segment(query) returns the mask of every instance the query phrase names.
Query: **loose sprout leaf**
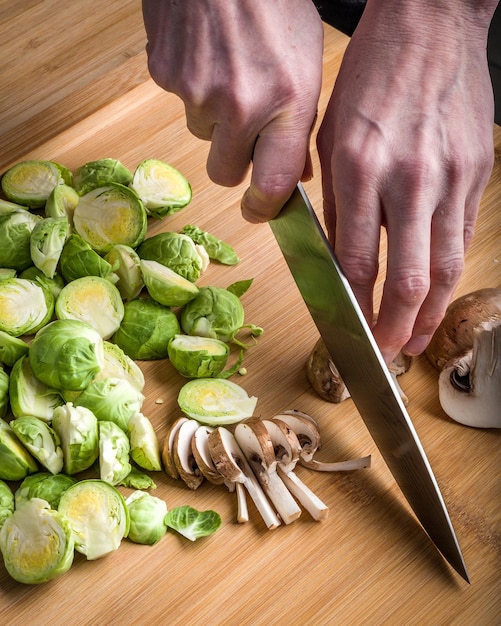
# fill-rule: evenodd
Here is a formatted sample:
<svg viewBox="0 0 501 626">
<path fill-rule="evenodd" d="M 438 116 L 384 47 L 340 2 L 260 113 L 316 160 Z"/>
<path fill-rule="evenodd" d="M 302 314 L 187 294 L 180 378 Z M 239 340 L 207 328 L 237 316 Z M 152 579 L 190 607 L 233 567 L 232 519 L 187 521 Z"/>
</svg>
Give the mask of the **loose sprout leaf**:
<svg viewBox="0 0 501 626">
<path fill-rule="evenodd" d="M 220 239 L 208 232 L 194 225 L 186 225 L 182 230 L 183 234 L 188 235 L 195 243 L 203 246 L 207 252 L 210 259 L 214 260 L 226 265 L 236 265 L 240 260 L 235 251 L 229 244 Z"/>
<path fill-rule="evenodd" d="M 136 467 L 132 467 L 131 471 L 125 478 L 120 481 L 119 485 L 129 488 L 142 490 L 151 489 L 156 489 L 156 485 L 152 478 L 147 474 L 138 470 Z"/>
<path fill-rule="evenodd" d="M 191 541 L 210 535 L 216 532 L 220 526 L 222 521 L 220 515 L 213 510 L 199 511 L 190 506 L 186 505 L 172 509 L 165 515 L 165 524 Z"/>
<path fill-rule="evenodd" d="M 227 287 L 227 290 L 235 295 L 240 298 L 250 287 L 252 285 L 253 279 L 249 279 L 247 280 L 243 280 L 233 283 Z"/>
</svg>

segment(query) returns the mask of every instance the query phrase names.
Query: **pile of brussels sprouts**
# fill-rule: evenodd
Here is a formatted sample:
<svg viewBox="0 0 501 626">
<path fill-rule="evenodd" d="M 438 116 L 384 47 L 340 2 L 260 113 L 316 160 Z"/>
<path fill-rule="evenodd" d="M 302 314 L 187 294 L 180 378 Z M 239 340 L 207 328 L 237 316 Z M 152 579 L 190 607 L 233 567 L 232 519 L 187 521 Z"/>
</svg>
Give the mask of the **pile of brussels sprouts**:
<svg viewBox="0 0 501 626">
<path fill-rule="evenodd" d="M 190 379 L 227 378 L 240 368 L 244 343 L 236 336 L 245 327 L 255 337 L 263 331 L 258 327 L 244 324 L 244 311 L 240 298 L 253 281 L 240 281 L 227 287 L 198 286 L 196 282 L 211 260 L 231 266 L 240 260 L 231 246 L 195 225 L 188 225 L 180 232 L 165 232 L 147 237 L 148 216 L 160 219 L 183 208 L 191 201 L 191 188 L 184 176 L 170 165 L 154 158 L 141 162 L 133 172 L 115 159 L 107 158 L 85 164 L 74 173 L 56 161 L 30 160 L 13 165 L 1 178 L 0 208 L 0 547 L 8 572 L 19 581 L 33 583 L 46 581 L 70 568 L 74 548 L 95 559 L 116 548 L 125 535 L 141 543 L 155 543 L 170 525 L 192 539 L 215 531 L 221 520 L 214 512 L 198 512 L 188 507 L 170 511 L 144 490 L 155 485 L 144 471 L 162 470 L 158 439 L 150 420 L 142 413 L 144 377 L 135 360 L 168 359 L 180 374 Z M 110 530 L 99 537 L 85 512 L 90 505 L 100 512 L 99 524 Z M 76 481 L 74 475 L 97 466 L 100 478 Z M 236 364 L 226 370 L 232 342 L 242 350 Z M 121 484 L 137 490 L 127 503 L 117 488 Z M 15 493 L 5 481 L 22 481 Z"/>
</svg>

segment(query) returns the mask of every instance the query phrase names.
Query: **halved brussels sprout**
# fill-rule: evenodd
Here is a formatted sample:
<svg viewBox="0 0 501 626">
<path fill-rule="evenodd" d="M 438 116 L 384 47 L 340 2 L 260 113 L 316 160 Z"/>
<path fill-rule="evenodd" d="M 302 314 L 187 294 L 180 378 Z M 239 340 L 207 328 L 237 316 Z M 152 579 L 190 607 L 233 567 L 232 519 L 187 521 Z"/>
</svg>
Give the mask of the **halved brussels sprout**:
<svg viewBox="0 0 501 626">
<path fill-rule="evenodd" d="M 2 366 L 0 366 L 0 418 L 4 418 L 8 411 L 10 402 L 9 397 L 9 376 Z"/>
<path fill-rule="evenodd" d="M 167 505 L 164 501 L 144 491 L 136 490 L 126 500 L 126 504 L 129 510 L 130 524 L 128 539 L 139 544 L 150 545 L 154 545 L 164 537 L 167 531 L 167 527 L 164 522 L 165 515 L 167 514 Z"/>
<path fill-rule="evenodd" d="M 131 471 L 131 465 L 129 459 L 130 447 L 130 443 L 127 435 L 118 425 L 111 421 L 102 420 L 98 422 L 99 440 L 99 467 L 100 479 L 105 481 L 113 485 L 120 483 Z"/>
<path fill-rule="evenodd" d="M 126 166 L 122 164 L 119 160 L 111 158 L 104 158 L 89 162 L 78 168 L 75 174 L 73 183 L 75 188 L 81 196 L 96 188 L 105 186 L 109 183 L 113 182 L 128 186 L 132 180 L 132 174 Z"/>
<path fill-rule="evenodd" d="M 34 266 L 32 266 L 20 273 L 19 278 L 31 280 L 45 288 L 52 293 L 54 300 L 56 300 L 65 283 L 63 277 L 57 273 L 51 278 L 47 278 L 42 271 Z"/>
<path fill-rule="evenodd" d="M 63 453 L 60 444 L 59 438 L 55 431 L 45 422 L 39 418 L 28 416 L 13 419 L 10 424 L 19 439 L 36 460 L 53 474 L 57 474 L 62 471 L 63 465 Z"/>
<path fill-rule="evenodd" d="M 147 217 L 145 209 L 141 201 L 135 193 L 126 186 L 116 183 L 109 183 L 108 185 L 94 189 L 81 197 L 73 216 L 73 225 L 75 230 L 93 249 L 102 254 L 108 252 L 114 244 L 123 244 L 135 248 L 142 242 L 146 234 L 147 222 Z"/>
<path fill-rule="evenodd" d="M 33 263 L 48 278 L 53 278 L 65 243 L 68 236 L 70 227 L 66 217 L 46 217 L 36 224 L 31 233 L 30 242 L 30 252 Z"/>
<path fill-rule="evenodd" d="M 14 511 L 15 507 L 15 500 L 14 495 L 11 489 L 8 484 L 1 480 L 0 481 L 0 528 L 2 527 L 6 519 L 12 515 Z"/>
<path fill-rule="evenodd" d="M 128 356 L 118 345 L 107 341 L 103 341 L 104 357 L 104 365 L 101 371 L 95 379 L 98 380 L 105 378 L 124 378 L 139 391 L 143 391 L 145 384 L 145 379 L 142 371 L 135 361 Z"/>
<path fill-rule="evenodd" d="M 119 291 L 111 282 L 104 278 L 96 276 L 87 276 L 72 281 L 65 286 L 60 293 L 55 306 L 55 312 L 58 319 L 71 319 L 83 321 L 94 327 L 103 339 L 107 339 L 113 335 L 119 327 L 124 315 L 124 305 Z"/>
<path fill-rule="evenodd" d="M 211 338 L 183 335 L 177 335 L 170 340 L 168 347 L 168 353 L 169 359 L 176 370 L 185 377 L 192 378 L 200 378 L 215 377 L 222 372 L 228 360 L 230 350 L 228 344 L 215 338 Z"/>
<path fill-rule="evenodd" d="M 67 572 L 72 564 L 74 556 L 74 543 L 71 529 L 65 517 L 57 511 L 53 510 L 45 500 L 38 498 L 34 498 L 25 502 L 11 516 L 7 518 L 0 531 L 0 549 L 3 557 L 6 570 L 16 581 L 28 584 L 36 584 L 45 582 L 55 578 Z"/>
<path fill-rule="evenodd" d="M 21 443 L 17 437 L 14 431 L 5 420 L 0 419 L 0 479 L 10 481 L 22 480 L 29 474 L 35 473 L 38 469 L 38 465 L 32 456 Z"/>
<path fill-rule="evenodd" d="M 24 210 L 29 211 L 29 207 L 0 198 L 0 215 L 8 214 L 18 210 Z"/>
<path fill-rule="evenodd" d="M 235 251 L 230 245 L 206 231 L 194 225 L 185 225 L 182 232 L 191 238 L 195 243 L 204 247 L 208 254 L 209 258 L 225 265 L 236 265 L 240 260 Z"/>
<path fill-rule="evenodd" d="M 175 314 L 168 308 L 149 298 L 141 298 L 125 303 L 124 317 L 120 326 L 112 339 L 130 358 L 137 360 L 147 360 L 162 359 L 168 356 L 168 343 L 171 337 L 180 332 L 179 323 Z"/>
<path fill-rule="evenodd" d="M 67 282 L 75 280 L 82 277 L 93 276 L 99 276 L 107 279 L 114 283 L 118 280 L 118 276 L 114 272 L 118 266 L 112 265 L 98 254 L 91 246 L 78 235 L 73 233 L 68 239 L 65 244 L 60 257 L 60 270 L 62 275 Z"/>
<path fill-rule="evenodd" d="M 13 278 L 0 281 L 0 330 L 16 337 L 35 333 L 47 324 L 52 317 L 54 309 L 54 299 L 51 292 L 32 281 L 20 278 Z"/>
<path fill-rule="evenodd" d="M 52 388 L 47 385 L 34 375 L 29 359 L 29 355 L 25 355 L 18 360 L 12 369 L 10 376 L 9 392 L 11 409 L 13 414 L 16 418 L 26 416 L 31 416 L 36 417 L 46 422 L 50 422 L 55 408 L 63 403 L 63 399 L 56 389 Z"/>
<path fill-rule="evenodd" d="M 127 536 L 130 522 L 129 513 L 123 496 L 115 487 L 104 481 L 97 479 L 81 480 L 65 491 L 61 498 L 58 510 L 67 518 L 71 527 L 75 543 L 75 549 L 85 555 L 88 560 L 98 559 L 118 549 L 123 538 Z"/>
<path fill-rule="evenodd" d="M 137 249 L 137 253 L 142 260 L 146 260 L 155 261 L 169 268 L 190 282 L 194 282 L 199 278 L 204 264 L 204 260 L 201 255 L 196 245 L 191 238 L 184 234 L 168 231 L 170 232 L 162 232 L 147 238 L 143 242 Z"/>
<path fill-rule="evenodd" d="M 140 267 L 140 258 L 132 247 L 121 244 L 115 244 L 105 256 L 104 259 L 112 265 L 115 269 L 115 273 L 118 278 L 116 285 L 124 301 L 128 301 L 132 300 L 138 296 L 144 286 L 143 276 Z"/>
<path fill-rule="evenodd" d="M 71 184 L 72 180 L 71 172 L 63 166 L 54 162 L 45 160 L 27 160 L 18 163 L 5 172 L 1 181 L 3 191 L 8 200 L 33 208 L 43 207 L 55 186 L 62 184 Z"/>
<path fill-rule="evenodd" d="M 98 431 L 98 422 L 96 417 L 88 408 L 75 406 L 71 403 L 55 408 L 52 426 L 60 440 L 64 458 L 63 469 L 66 474 L 73 475 L 91 467 L 98 457 L 99 452 Z"/>
<path fill-rule="evenodd" d="M 31 213 L 25 210 L 17 210 L 5 215 L 0 215 L 0 241 L 2 242 L 0 248 L 0 267 L 14 269 L 17 271 L 22 271 L 32 265 L 30 244 L 31 234 L 36 225 L 43 219 L 39 216 Z"/>
<path fill-rule="evenodd" d="M 87 323 L 77 320 L 62 319 L 51 322 L 38 331 L 31 344 L 29 354 L 30 364 L 35 376 L 47 385 L 55 389 L 63 389 L 77 391 L 84 389 L 95 377 L 104 365 L 103 340 L 97 331 Z"/>
<path fill-rule="evenodd" d="M 139 164 L 134 173 L 130 187 L 136 192 L 143 202 L 147 212 L 155 217 L 160 218 L 178 211 L 184 207 L 192 200 L 192 189 L 186 178 L 176 169 L 163 161 L 156 159 L 146 159 Z"/>
<path fill-rule="evenodd" d="M 151 422 L 145 415 L 140 412 L 136 412 L 130 417 L 128 425 L 128 433 L 130 444 L 130 455 L 137 465 L 143 469 L 151 471 L 161 471 L 162 468 L 159 442 L 154 428 Z"/>
<path fill-rule="evenodd" d="M 185 384 L 181 389 L 178 396 L 178 404 L 184 414 L 202 423 L 214 426 L 232 424 L 253 416 L 257 401 L 257 397 L 249 397 L 246 391 L 238 385 L 228 380 L 207 378 L 209 379 L 194 379 Z"/>
<path fill-rule="evenodd" d="M 45 207 L 45 216 L 54 218 L 63 217 L 67 218 L 71 230 L 73 219 L 73 213 L 79 201 L 79 195 L 73 187 L 65 184 L 60 184 L 55 187 L 47 200 Z"/>
<path fill-rule="evenodd" d="M 159 303 L 165 306 L 182 306 L 194 298 L 198 293 L 199 289 L 196 285 L 162 264 L 151 260 L 141 260 L 140 264 L 145 286 L 150 296 Z"/>
<path fill-rule="evenodd" d="M 19 508 L 24 502 L 33 498 L 40 498 L 48 502 L 52 509 L 57 509 L 62 494 L 71 486 L 77 482 L 75 478 L 62 473 L 54 474 L 47 472 L 40 472 L 28 476 L 21 482 L 14 495 L 16 508 Z"/>
</svg>

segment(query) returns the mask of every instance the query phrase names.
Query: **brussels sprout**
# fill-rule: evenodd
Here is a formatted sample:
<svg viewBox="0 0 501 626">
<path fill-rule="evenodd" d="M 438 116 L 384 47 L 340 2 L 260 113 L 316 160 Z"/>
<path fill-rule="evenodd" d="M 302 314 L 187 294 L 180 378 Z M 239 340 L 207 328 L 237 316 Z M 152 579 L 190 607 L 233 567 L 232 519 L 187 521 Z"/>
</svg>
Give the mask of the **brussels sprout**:
<svg viewBox="0 0 501 626">
<path fill-rule="evenodd" d="M 66 242 L 63 248 L 60 259 L 60 271 L 67 283 L 82 277 L 91 276 L 99 276 L 107 279 L 114 283 L 118 280 L 118 276 L 114 272 L 117 266 L 112 265 L 91 248 L 89 244 L 76 234 L 72 234 Z"/>
<path fill-rule="evenodd" d="M 188 235 L 195 243 L 204 247 L 208 254 L 209 258 L 225 265 L 236 265 L 240 260 L 235 251 L 230 245 L 211 234 L 194 225 L 187 225 L 182 229 L 182 233 Z"/>
<path fill-rule="evenodd" d="M 60 444 L 59 438 L 55 431 L 44 421 L 36 417 L 26 416 L 14 419 L 9 423 L 21 442 L 37 461 L 53 474 L 57 474 L 62 471 L 63 465 L 63 453 Z"/>
<path fill-rule="evenodd" d="M 37 268 L 41 270 L 46 277 L 50 278 L 54 277 L 61 253 L 69 233 L 69 224 L 66 217 L 46 217 L 36 224 L 31 233 L 30 240 L 30 252 L 33 263 Z"/>
<path fill-rule="evenodd" d="M 133 385 L 127 380 L 123 378 L 106 378 L 108 379 L 95 380 L 89 384 L 75 400 L 75 406 L 82 406 L 87 408 L 92 411 L 98 420 L 112 421 L 125 432 L 127 432 L 130 417 L 136 412 L 140 410 L 144 400 L 144 395 Z"/>
<path fill-rule="evenodd" d="M 185 177 L 177 170 L 168 164 L 157 159 L 147 159 L 140 163 L 135 170 L 130 187 L 136 192 L 143 202 L 148 213 L 155 217 L 160 218 L 178 211 L 184 207 L 192 200 L 192 189 Z"/>
<path fill-rule="evenodd" d="M 104 259 L 112 265 L 115 269 L 115 273 L 118 278 L 116 285 L 121 294 L 123 300 L 128 301 L 132 300 L 138 296 L 144 286 L 143 276 L 140 267 L 140 258 L 132 247 L 121 244 L 115 244 L 105 256 Z"/>
<path fill-rule="evenodd" d="M 113 335 L 119 327 L 124 315 L 124 305 L 119 291 L 113 284 L 104 278 L 96 276 L 87 276 L 72 281 L 65 286 L 60 293 L 55 306 L 55 312 L 58 319 L 71 319 L 83 321 L 94 327 L 103 339 L 107 339 Z"/>
<path fill-rule="evenodd" d="M 1 365 L 0 368 L 0 418 L 4 418 L 9 408 L 9 375 L 5 371 Z"/>
<path fill-rule="evenodd" d="M 146 470 L 153 471 L 161 471 L 162 468 L 159 442 L 154 428 L 150 420 L 140 412 L 136 412 L 130 417 L 128 425 L 128 432 L 130 444 L 130 453 L 132 458 L 138 466 Z"/>
<path fill-rule="evenodd" d="M 0 240 L 2 244 L 0 247 L 0 267 L 13 269 L 21 271 L 32 265 L 30 245 L 31 234 L 36 225 L 43 219 L 39 216 L 31 213 L 25 210 L 18 210 L 5 215 L 0 215 Z"/>
<path fill-rule="evenodd" d="M 8 484 L 1 480 L 0 481 L 0 528 L 2 527 L 5 521 L 9 516 L 13 514 L 15 506 L 15 500 L 14 495 L 11 489 Z"/>
<path fill-rule="evenodd" d="M 58 509 L 68 520 L 71 527 L 75 543 L 75 549 L 86 556 L 88 560 L 98 559 L 118 549 L 122 539 L 128 535 L 130 521 L 128 509 L 123 496 L 115 487 L 104 481 L 97 479 L 89 479 L 78 482 L 65 491 L 61 498 Z"/>
<path fill-rule="evenodd" d="M 184 376 L 190 378 L 200 378 L 215 377 L 222 372 L 228 360 L 230 350 L 228 344 L 217 339 L 202 337 L 182 335 L 176 335 L 169 341 L 168 348 L 168 355 L 172 364 L 177 371 Z"/>
<path fill-rule="evenodd" d="M 165 306 L 183 306 L 197 295 L 199 291 L 198 287 L 193 283 L 178 274 L 169 268 L 155 261 L 149 260 L 141 260 L 140 265 L 146 288 L 150 296 L 159 303 Z"/>
<path fill-rule="evenodd" d="M 184 307 L 181 313 L 181 327 L 186 334 L 216 338 L 226 342 L 233 339 L 238 331 L 244 324 L 244 309 L 239 298 L 228 290 L 220 287 L 207 286 L 200 288 L 199 294 Z"/>
<path fill-rule="evenodd" d="M 116 183 L 109 183 L 108 185 L 94 189 L 81 197 L 73 216 L 73 225 L 76 232 L 95 250 L 100 253 L 107 253 L 114 244 L 123 244 L 135 248 L 142 242 L 145 236 L 147 227 L 147 216 L 144 206 L 136 194 L 126 186 Z"/>
<path fill-rule="evenodd" d="M 47 472 L 40 472 L 28 476 L 21 482 L 14 495 L 16 508 L 20 508 L 23 503 L 33 498 L 40 498 L 48 502 L 52 509 L 57 509 L 62 494 L 71 486 L 77 482 L 73 477 L 62 473 L 54 474 Z"/>
<path fill-rule="evenodd" d="M 6 520 L 0 531 L 0 549 L 2 553 L 6 570 L 18 582 L 29 584 L 36 584 L 45 582 L 55 578 L 67 572 L 72 564 L 74 556 L 74 543 L 71 529 L 65 517 L 57 511 L 51 509 L 47 502 L 39 498 L 34 498 L 27 501 Z"/>
<path fill-rule="evenodd" d="M 76 391 L 84 389 L 99 372 L 104 365 L 103 340 L 97 331 L 87 323 L 77 320 L 63 320 L 52 321 L 37 332 L 32 342 L 29 353 L 30 365 L 36 377 L 50 387 L 57 389 L 64 389 Z"/>
<path fill-rule="evenodd" d="M 163 521 L 167 513 L 167 507 L 165 501 L 146 492 L 140 490 L 136 490 L 125 500 L 129 511 L 130 523 L 128 538 L 135 543 L 147 545 L 153 545 L 159 542 L 165 535 L 167 531 L 167 527 Z"/>
<path fill-rule="evenodd" d="M 20 210 L 24 210 L 29 211 L 29 207 L 0 198 L 0 215 L 4 215 Z"/>
<path fill-rule="evenodd" d="M 17 337 L 35 333 L 49 322 L 54 310 L 54 299 L 51 293 L 40 285 L 32 281 L 20 278 L 13 278 L 0 281 L 0 330 Z"/>
<path fill-rule="evenodd" d="M 167 267 L 187 280 L 194 282 L 198 279 L 201 273 L 203 265 L 203 260 L 193 240 L 186 235 L 174 232 L 162 232 L 145 239 L 137 249 L 137 253 L 142 260 L 147 260 L 156 261 Z"/>
<path fill-rule="evenodd" d="M 72 475 L 90 468 L 99 456 L 98 423 L 96 416 L 88 408 L 75 406 L 71 403 L 67 403 L 55 409 L 52 423 L 52 427 L 60 439 L 64 462 L 63 469 L 66 474 Z"/>
<path fill-rule="evenodd" d="M 16 362 L 11 372 L 10 377 L 9 392 L 11 409 L 13 414 L 16 418 L 26 416 L 32 416 L 48 422 L 52 420 L 53 412 L 55 408 L 63 403 L 62 397 L 57 390 L 48 386 L 36 377 L 33 372 L 30 363 L 29 358 L 26 354 Z"/>
<path fill-rule="evenodd" d="M 36 461 L 21 443 L 8 423 L 4 420 L 0 418 L 0 479 L 9 481 L 22 480 L 29 474 L 36 472 L 38 468 Z"/>
<path fill-rule="evenodd" d="M 190 506 L 186 506 L 177 507 L 169 511 L 165 516 L 164 521 L 167 526 L 175 530 L 191 541 L 194 541 L 199 538 L 210 535 L 217 531 L 221 524 L 221 518 L 219 514 L 213 510 L 199 511 Z"/>
<path fill-rule="evenodd" d="M 46 202 L 45 209 L 45 216 L 55 218 L 65 217 L 68 221 L 69 226 L 71 231 L 71 228 L 74 211 L 79 201 L 79 195 L 73 187 L 65 184 L 60 184 L 54 188 Z"/>
<path fill-rule="evenodd" d="M 132 182 L 132 174 L 127 167 L 117 160 L 112 158 L 105 158 L 94 161 L 88 162 L 78 168 L 75 174 L 73 185 L 81 196 L 96 188 L 105 186 L 109 183 L 118 183 L 127 186 Z"/>
<path fill-rule="evenodd" d="M 124 304 L 124 317 L 120 326 L 112 339 L 130 358 L 137 360 L 151 360 L 167 358 L 168 354 L 168 340 L 180 332 L 179 323 L 175 314 L 168 308 L 149 298 L 140 298 Z"/>
<path fill-rule="evenodd" d="M 55 274 L 52 278 L 48 278 L 43 274 L 44 273 L 33 265 L 22 272 L 18 277 L 24 279 L 33 281 L 50 292 L 54 298 L 55 301 L 65 284 L 61 275 Z"/>
<path fill-rule="evenodd" d="M 129 459 L 130 445 L 129 440 L 125 432 L 112 421 L 98 421 L 99 441 L 99 470 L 101 479 L 113 485 L 120 483 L 130 472 L 131 466 Z"/>
<path fill-rule="evenodd" d="M 105 340 L 103 344 L 104 354 L 104 365 L 101 371 L 95 379 L 98 380 L 105 378 L 124 378 L 139 391 L 143 391 L 145 384 L 145 380 L 143 372 L 137 364 L 117 345 Z"/>
<path fill-rule="evenodd" d="M 238 385 L 228 380 L 207 378 L 208 379 L 194 379 L 185 384 L 181 389 L 178 396 L 178 403 L 182 411 L 188 416 L 204 424 L 211 425 L 223 425 L 235 423 L 253 416 L 257 401 L 257 397 L 249 397 L 246 391 Z"/>
<path fill-rule="evenodd" d="M 0 268 L 0 280 L 8 279 L 10 278 L 14 278 L 17 276 L 17 272 L 15 269 L 7 268 Z"/>
<path fill-rule="evenodd" d="M 22 339 L 17 337 L 14 337 L 4 331 L 0 331 L 0 362 L 6 366 L 11 367 L 24 355 L 28 354 L 29 348 L 29 344 Z"/>
<path fill-rule="evenodd" d="M 66 183 L 71 185 L 72 177 L 68 169 L 61 165 L 50 161 L 40 160 L 27 160 L 16 164 L 3 175 L 1 183 L 4 193 L 8 200 L 33 208 L 43 207 L 55 186 Z"/>
</svg>

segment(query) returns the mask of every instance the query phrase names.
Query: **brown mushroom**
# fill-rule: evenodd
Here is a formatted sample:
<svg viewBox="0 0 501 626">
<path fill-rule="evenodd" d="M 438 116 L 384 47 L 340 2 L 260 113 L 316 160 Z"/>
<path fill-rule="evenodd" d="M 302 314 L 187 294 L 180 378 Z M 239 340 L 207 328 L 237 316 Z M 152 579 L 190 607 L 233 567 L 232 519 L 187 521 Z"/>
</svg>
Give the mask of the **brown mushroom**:
<svg viewBox="0 0 501 626">
<path fill-rule="evenodd" d="M 172 454 L 174 464 L 179 476 L 190 489 L 196 490 L 204 480 L 204 476 L 197 465 L 192 450 L 192 440 L 196 431 L 200 425 L 196 420 L 188 419 L 180 425 L 175 434 L 173 443 Z"/>
<path fill-rule="evenodd" d="M 173 446 L 175 435 L 182 424 L 188 420 L 188 418 L 183 416 L 178 418 L 171 423 L 164 441 L 161 455 L 163 464 L 165 471 L 172 479 L 179 479 L 179 473 L 174 463 L 173 452 Z"/>
</svg>

